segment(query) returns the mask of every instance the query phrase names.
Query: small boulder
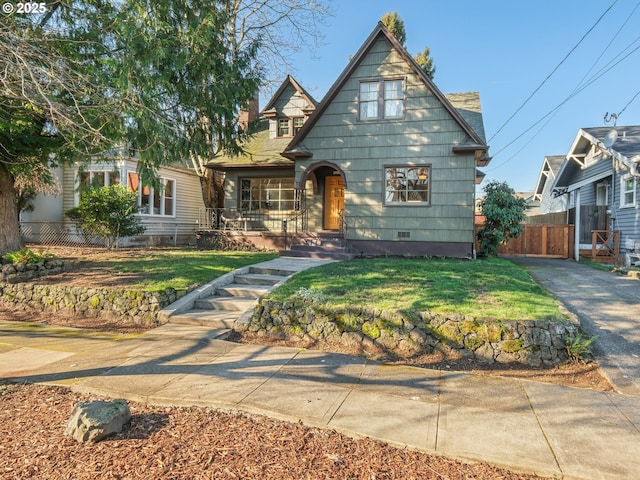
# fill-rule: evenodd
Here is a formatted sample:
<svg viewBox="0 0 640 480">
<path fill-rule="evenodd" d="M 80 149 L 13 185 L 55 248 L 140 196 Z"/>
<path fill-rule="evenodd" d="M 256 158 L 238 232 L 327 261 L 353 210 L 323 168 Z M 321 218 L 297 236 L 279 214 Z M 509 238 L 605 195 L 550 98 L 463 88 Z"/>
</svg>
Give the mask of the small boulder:
<svg viewBox="0 0 640 480">
<path fill-rule="evenodd" d="M 131 413 L 126 401 L 122 399 L 117 399 L 110 402 L 106 401 L 78 402 L 74 408 L 72 415 L 67 424 L 64 434 L 73 438 L 79 442 L 97 442 L 111 434 L 121 432 L 124 425 L 128 423 L 131 419 Z"/>
</svg>

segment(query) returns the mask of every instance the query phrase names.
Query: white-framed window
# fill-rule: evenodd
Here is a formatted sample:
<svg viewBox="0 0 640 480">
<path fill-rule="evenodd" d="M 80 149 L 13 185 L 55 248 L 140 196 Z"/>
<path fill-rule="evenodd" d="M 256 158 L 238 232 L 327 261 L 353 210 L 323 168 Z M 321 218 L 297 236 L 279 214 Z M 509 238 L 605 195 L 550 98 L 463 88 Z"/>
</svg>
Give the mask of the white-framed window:
<svg viewBox="0 0 640 480">
<path fill-rule="evenodd" d="M 241 190 L 241 198 L 240 207 L 243 212 L 289 212 L 295 210 L 295 199 L 294 178 L 244 178 L 240 180 Z"/>
<path fill-rule="evenodd" d="M 277 119 L 277 137 L 290 137 L 295 136 L 302 127 L 305 121 L 305 117 L 282 117 Z"/>
<path fill-rule="evenodd" d="M 633 207 L 636 205 L 636 178 L 631 175 L 626 175 L 621 178 L 620 201 L 620 208 Z"/>
<path fill-rule="evenodd" d="M 290 119 L 288 118 L 279 118 L 278 121 L 278 137 L 285 137 L 290 136 Z"/>
<path fill-rule="evenodd" d="M 405 205 L 412 204 L 429 205 L 430 201 L 431 165 L 410 166 L 404 165 L 398 166 L 392 165 L 384 167 L 385 189 L 384 205 Z"/>
<path fill-rule="evenodd" d="M 364 120 L 389 119 L 402 118 L 404 114 L 404 79 L 377 79 L 377 80 L 360 81 L 358 98 L 359 106 L 359 119 Z"/>
<path fill-rule="evenodd" d="M 120 183 L 120 172 L 117 170 L 112 170 L 108 171 L 104 170 L 80 170 L 78 173 L 78 186 L 81 191 L 87 190 L 91 188 L 97 188 L 105 186 L 115 185 Z"/>
<path fill-rule="evenodd" d="M 610 203 L 608 202 L 609 196 L 609 183 L 604 182 L 596 184 L 596 206 L 606 206 Z"/>
<path fill-rule="evenodd" d="M 304 117 L 294 117 L 293 120 L 293 135 L 295 136 L 302 127 L 304 125 L 305 119 Z"/>
<path fill-rule="evenodd" d="M 146 215 L 165 216 L 175 216 L 176 180 L 165 178 L 160 178 L 161 188 L 155 188 L 150 185 L 145 185 L 141 183 L 140 178 L 137 172 L 127 172 L 127 187 L 138 194 L 138 205 L 140 208 L 140 214 Z"/>
</svg>

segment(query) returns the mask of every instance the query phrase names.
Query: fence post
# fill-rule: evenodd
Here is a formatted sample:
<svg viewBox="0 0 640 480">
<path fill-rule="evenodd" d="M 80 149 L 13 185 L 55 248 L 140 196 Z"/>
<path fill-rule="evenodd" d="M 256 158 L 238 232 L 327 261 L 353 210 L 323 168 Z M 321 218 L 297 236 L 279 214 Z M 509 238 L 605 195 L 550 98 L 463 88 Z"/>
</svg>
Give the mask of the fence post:
<svg viewBox="0 0 640 480">
<path fill-rule="evenodd" d="M 284 235 L 284 250 L 286 250 L 288 249 L 288 245 L 287 226 L 287 220 L 283 220 L 282 223 L 282 227 Z"/>
</svg>

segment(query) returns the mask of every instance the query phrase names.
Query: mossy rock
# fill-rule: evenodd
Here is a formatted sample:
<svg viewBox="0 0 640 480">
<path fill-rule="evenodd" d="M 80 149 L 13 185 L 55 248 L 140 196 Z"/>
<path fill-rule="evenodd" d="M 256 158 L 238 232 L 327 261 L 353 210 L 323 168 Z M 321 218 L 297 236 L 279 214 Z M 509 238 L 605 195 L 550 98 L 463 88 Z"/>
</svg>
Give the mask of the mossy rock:
<svg viewBox="0 0 640 480">
<path fill-rule="evenodd" d="M 368 337 L 374 340 L 379 338 L 381 336 L 381 332 L 379 327 L 374 323 L 370 322 L 365 322 L 362 326 L 362 333 L 364 334 Z"/>
<path fill-rule="evenodd" d="M 507 353 L 513 353 L 520 352 L 524 350 L 524 341 L 520 338 L 513 340 L 506 340 L 502 342 L 501 346 L 501 350 Z"/>
<path fill-rule="evenodd" d="M 475 350 L 479 348 L 483 345 L 485 344 L 485 340 L 484 340 L 478 336 L 474 336 L 468 335 L 464 340 L 464 345 L 466 349 L 471 350 Z"/>
</svg>

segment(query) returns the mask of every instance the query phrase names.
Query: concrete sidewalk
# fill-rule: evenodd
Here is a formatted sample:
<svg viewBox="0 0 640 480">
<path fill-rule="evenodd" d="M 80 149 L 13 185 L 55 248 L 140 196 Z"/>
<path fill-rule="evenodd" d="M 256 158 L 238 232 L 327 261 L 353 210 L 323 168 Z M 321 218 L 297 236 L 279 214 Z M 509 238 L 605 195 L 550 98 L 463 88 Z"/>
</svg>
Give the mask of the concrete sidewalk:
<svg viewBox="0 0 640 480">
<path fill-rule="evenodd" d="M 223 331 L 197 326 L 168 324 L 141 335 L 96 334 L 68 328 L 17 323 L 0 323 L 0 377 L 17 382 L 34 382 L 67 386 L 73 390 L 155 404 L 194 405 L 236 409 L 338 430 L 353 436 L 369 436 L 393 444 L 464 460 L 486 462 L 518 471 L 534 472 L 541 475 L 577 479 L 640 479 L 640 403 L 636 397 L 516 380 L 383 364 L 356 357 L 290 348 L 237 344 L 215 338 Z"/>
</svg>

